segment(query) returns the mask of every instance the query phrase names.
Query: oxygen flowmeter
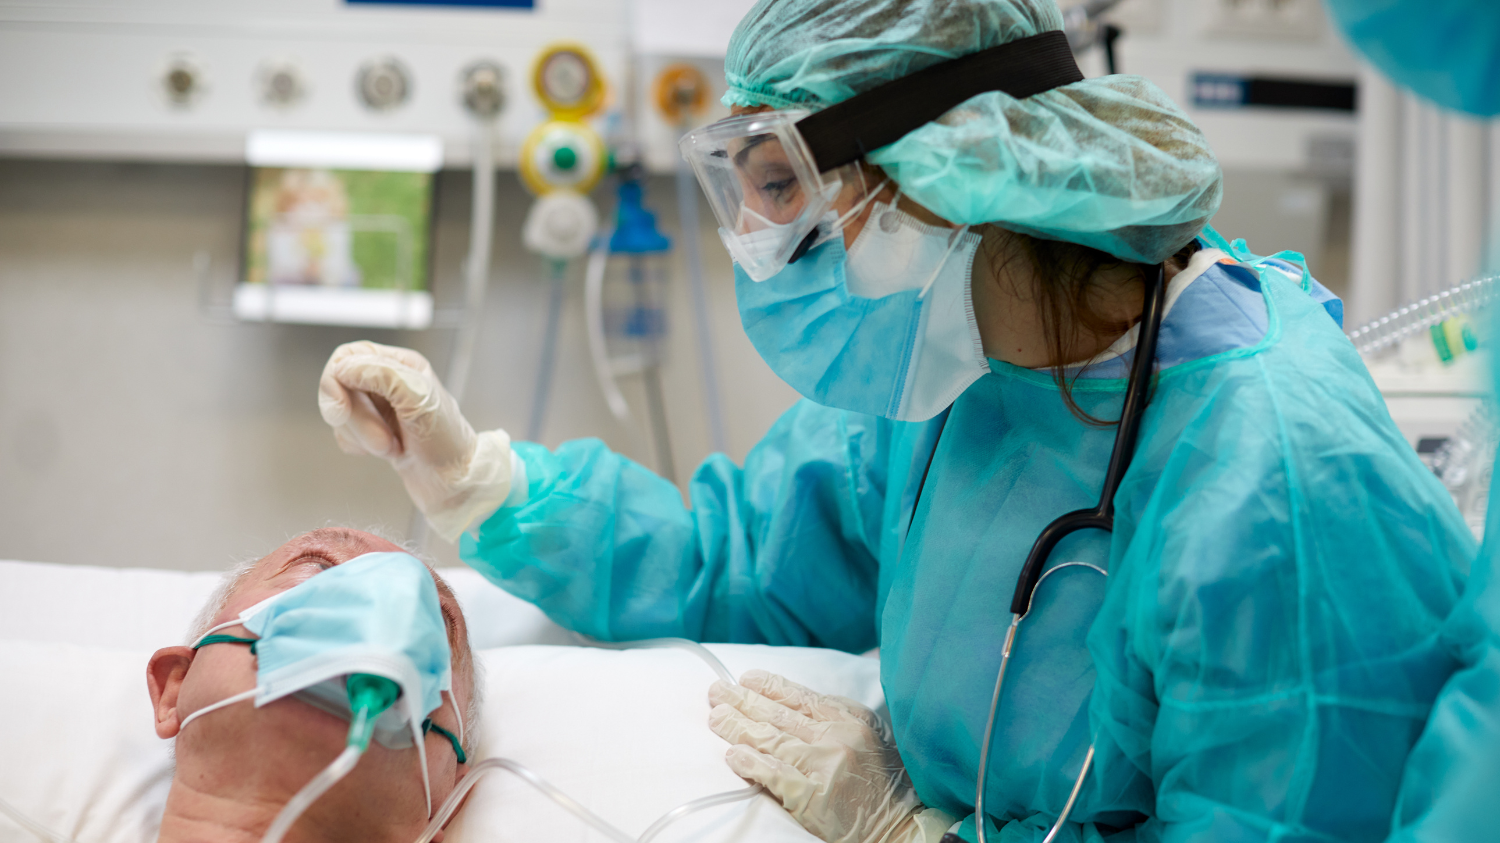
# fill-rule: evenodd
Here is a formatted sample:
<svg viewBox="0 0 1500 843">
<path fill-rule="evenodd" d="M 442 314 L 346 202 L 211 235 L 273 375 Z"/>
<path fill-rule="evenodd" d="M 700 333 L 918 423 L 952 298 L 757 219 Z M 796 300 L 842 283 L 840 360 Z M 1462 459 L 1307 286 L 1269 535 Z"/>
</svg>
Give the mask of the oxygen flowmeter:
<svg viewBox="0 0 1500 843">
<path fill-rule="evenodd" d="M 603 105 L 605 87 L 592 55 L 580 45 L 563 42 L 543 51 L 532 70 L 533 91 L 549 112 L 549 119 L 532 130 L 522 144 L 518 168 L 524 185 L 538 198 L 529 212 L 523 230 L 523 241 L 528 249 L 555 261 L 565 261 L 585 253 L 598 228 L 598 214 L 585 195 L 597 184 L 607 167 L 609 157 L 600 134 L 584 121 Z"/>
</svg>

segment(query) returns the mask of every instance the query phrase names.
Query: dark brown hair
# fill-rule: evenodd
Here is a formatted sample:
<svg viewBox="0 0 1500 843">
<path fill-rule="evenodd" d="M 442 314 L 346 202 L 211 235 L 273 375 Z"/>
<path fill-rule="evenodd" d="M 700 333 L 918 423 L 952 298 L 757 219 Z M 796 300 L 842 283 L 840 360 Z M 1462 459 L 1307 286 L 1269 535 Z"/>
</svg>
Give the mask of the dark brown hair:
<svg viewBox="0 0 1500 843">
<path fill-rule="evenodd" d="M 1079 367 L 1069 376 L 1065 365 L 1078 342 L 1085 336 L 1116 337 L 1125 334 L 1137 320 L 1119 321 L 1098 313 L 1091 300 L 1099 289 L 1101 273 L 1128 266 L 1142 288 L 1156 277 L 1154 266 L 1128 262 L 1100 250 L 1078 244 L 1044 239 L 988 226 L 983 231 L 982 254 L 990 260 L 994 278 L 1003 278 L 1012 261 L 1023 260 L 1030 264 L 1043 333 L 1045 337 L 1054 379 L 1068 408 L 1077 418 L 1092 426 L 1116 425 L 1117 420 L 1100 419 L 1086 412 L 1077 404 L 1072 392 L 1073 383 L 1088 366 Z M 1169 270 L 1182 271 L 1199 247 L 1194 240 L 1168 259 Z"/>
</svg>

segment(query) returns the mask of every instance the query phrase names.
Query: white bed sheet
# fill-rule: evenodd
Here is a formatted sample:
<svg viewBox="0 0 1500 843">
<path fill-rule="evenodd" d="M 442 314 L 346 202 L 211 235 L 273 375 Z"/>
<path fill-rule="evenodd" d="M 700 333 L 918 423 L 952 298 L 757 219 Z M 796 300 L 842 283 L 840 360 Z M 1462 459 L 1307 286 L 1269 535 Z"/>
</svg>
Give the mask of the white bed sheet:
<svg viewBox="0 0 1500 843">
<path fill-rule="evenodd" d="M 191 620 L 218 582 L 214 574 L 0 562 L 0 687 L 0 797 L 32 818 L 80 843 L 142 843 L 153 840 L 171 777 L 170 744 L 155 737 L 145 683 L 145 665 L 151 650 L 183 641 Z M 479 657 L 486 666 L 485 730 L 479 756 L 501 755 L 521 762 L 629 833 L 638 834 L 662 813 L 686 801 L 746 785 L 723 764 L 724 744 L 708 730 L 706 691 L 715 676 L 701 660 L 678 650 L 615 651 L 556 645 L 573 638 L 533 607 L 492 586 L 470 570 L 443 570 L 466 609 Z M 509 773 L 496 772 L 480 784 L 450 831 L 448 843 L 604 840 Z M 877 661 L 826 650 L 711 644 L 734 675 L 756 666 L 882 710 Z M 671 827 L 659 841 L 810 843 L 814 840 L 766 795 L 752 801 L 711 809 Z M 32 843 L 36 839 L 0 815 L 0 843 Z"/>
</svg>

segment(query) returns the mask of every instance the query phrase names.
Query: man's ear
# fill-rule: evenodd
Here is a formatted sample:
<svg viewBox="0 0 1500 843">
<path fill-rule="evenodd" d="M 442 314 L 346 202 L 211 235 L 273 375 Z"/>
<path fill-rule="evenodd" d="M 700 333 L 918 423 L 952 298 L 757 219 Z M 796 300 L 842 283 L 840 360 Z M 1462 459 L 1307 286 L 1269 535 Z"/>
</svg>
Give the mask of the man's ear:
<svg viewBox="0 0 1500 843">
<path fill-rule="evenodd" d="M 159 737 L 169 740 L 178 734 L 181 719 L 177 711 L 178 698 L 184 680 L 195 654 L 193 649 L 183 646 L 175 646 L 160 649 L 154 653 L 149 662 L 147 673 L 148 687 L 155 714 L 155 730 Z"/>
</svg>

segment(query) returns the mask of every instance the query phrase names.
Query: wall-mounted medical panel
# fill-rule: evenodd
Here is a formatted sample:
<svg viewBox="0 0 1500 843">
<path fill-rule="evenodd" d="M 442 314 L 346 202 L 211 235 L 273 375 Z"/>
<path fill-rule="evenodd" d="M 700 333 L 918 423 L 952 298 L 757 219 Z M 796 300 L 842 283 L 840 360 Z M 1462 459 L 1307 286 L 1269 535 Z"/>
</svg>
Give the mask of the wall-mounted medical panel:
<svg viewBox="0 0 1500 843">
<path fill-rule="evenodd" d="M 563 40 L 584 45 L 596 58 L 611 93 L 601 123 L 618 107 L 625 52 L 623 5 L 615 0 L 552 0 L 535 8 L 422 4 L 351 4 L 336 0 L 224 0 L 214 3 L 143 0 L 126 4 L 60 0 L 43 4 L 0 1 L 0 155 L 120 159 L 242 161 L 247 133 L 258 129 L 433 134 L 442 140 L 445 165 L 466 164 L 477 118 L 465 102 L 465 77 L 478 62 L 497 67 L 503 107 L 495 119 L 500 159 L 511 164 L 526 133 L 546 116 L 528 81 L 533 63 L 548 45 Z"/>
</svg>

